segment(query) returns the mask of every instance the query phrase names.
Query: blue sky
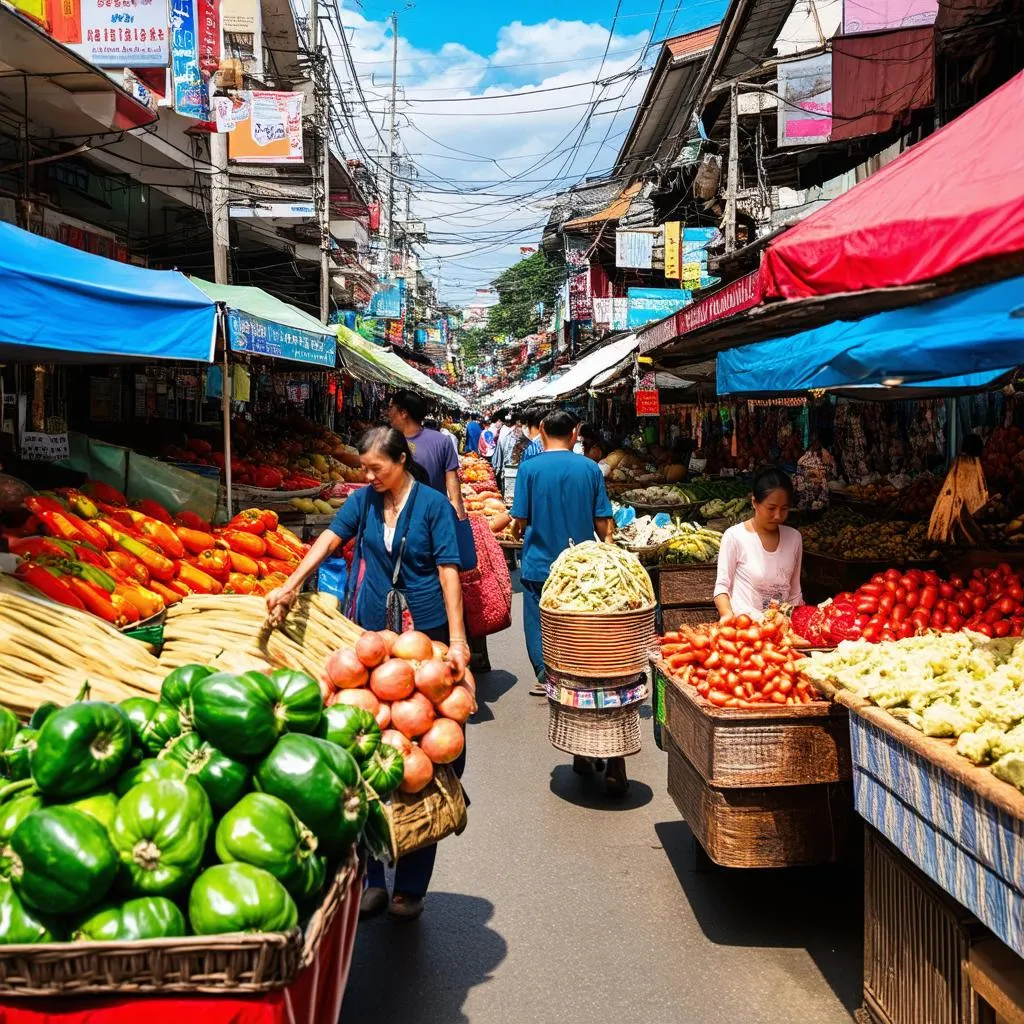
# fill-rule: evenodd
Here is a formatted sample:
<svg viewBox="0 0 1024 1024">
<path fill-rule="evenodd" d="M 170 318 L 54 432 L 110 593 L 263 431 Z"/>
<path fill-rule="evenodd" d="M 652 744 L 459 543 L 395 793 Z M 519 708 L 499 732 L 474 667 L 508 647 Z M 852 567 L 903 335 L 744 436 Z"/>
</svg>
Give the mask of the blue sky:
<svg viewBox="0 0 1024 1024">
<path fill-rule="evenodd" d="M 463 304 L 520 255 L 520 247 L 538 243 L 554 195 L 583 179 L 609 172 L 634 116 L 662 39 L 718 22 L 726 0 L 621 0 L 613 26 L 617 1 L 521 0 L 513 5 L 464 0 L 418 0 L 414 7 L 399 9 L 399 145 L 402 161 L 396 184 L 401 209 L 408 188 L 413 216 L 426 222 L 430 241 L 423 251 L 425 270 L 440 275 L 444 300 Z M 347 0 L 342 15 L 360 89 L 336 46 L 332 48 L 353 117 L 349 153 L 381 171 L 391 68 L 390 6 L 371 0 L 359 9 Z"/>
</svg>

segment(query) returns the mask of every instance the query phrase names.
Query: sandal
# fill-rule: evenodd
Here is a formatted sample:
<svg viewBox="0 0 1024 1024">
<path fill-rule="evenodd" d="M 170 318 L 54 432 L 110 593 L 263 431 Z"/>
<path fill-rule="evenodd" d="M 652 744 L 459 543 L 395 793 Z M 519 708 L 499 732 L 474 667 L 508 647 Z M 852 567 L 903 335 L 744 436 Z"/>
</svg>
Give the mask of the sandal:
<svg viewBox="0 0 1024 1024">
<path fill-rule="evenodd" d="M 359 915 L 360 919 L 367 919 L 378 915 L 387 909 L 389 901 L 387 889 L 376 887 L 367 887 L 364 891 L 361 898 Z"/>
<path fill-rule="evenodd" d="M 620 799 L 626 796 L 629 790 L 629 783 L 626 773 L 624 759 L 620 758 L 610 758 L 607 765 L 605 787 L 605 795 L 610 798 Z"/>
<path fill-rule="evenodd" d="M 392 898 L 389 915 L 392 919 L 409 921 L 417 919 L 422 914 L 424 907 L 424 898 L 396 892 Z"/>
</svg>

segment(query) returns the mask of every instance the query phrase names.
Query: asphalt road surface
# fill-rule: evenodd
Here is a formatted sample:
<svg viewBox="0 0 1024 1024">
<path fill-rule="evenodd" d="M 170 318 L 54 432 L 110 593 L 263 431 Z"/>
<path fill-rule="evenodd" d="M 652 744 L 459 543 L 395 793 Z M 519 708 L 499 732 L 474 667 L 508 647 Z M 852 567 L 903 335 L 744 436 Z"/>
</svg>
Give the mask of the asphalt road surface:
<svg viewBox="0 0 1024 1024">
<path fill-rule="evenodd" d="M 842 1024 L 859 1004 L 862 963 L 862 877 L 849 868 L 781 871 L 696 870 L 692 836 L 666 790 L 666 758 L 653 742 L 649 705 L 643 712 L 644 750 L 627 761 L 632 791 L 622 803 L 603 800 L 600 780 L 574 776 L 568 758 L 547 743 L 547 701 L 527 695 L 531 675 L 521 627 L 521 597 L 515 595 L 513 628 L 489 639 L 492 672 L 479 678 L 480 708 L 468 730 L 469 757 L 464 783 L 472 801 L 467 832 L 442 842 L 423 918 L 401 925 L 383 917 L 360 923 L 341 1024 L 790 1024 Z"/>
</svg>

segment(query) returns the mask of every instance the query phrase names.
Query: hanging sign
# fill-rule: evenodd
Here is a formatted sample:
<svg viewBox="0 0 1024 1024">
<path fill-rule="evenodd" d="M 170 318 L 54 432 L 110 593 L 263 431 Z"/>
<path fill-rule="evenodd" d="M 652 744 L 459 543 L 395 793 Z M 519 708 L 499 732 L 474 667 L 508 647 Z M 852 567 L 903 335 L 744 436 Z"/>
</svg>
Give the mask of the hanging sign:
<svg viewBox="0 0 1024 1024">
<path fill-rule="evenodd" d="M 593 315 L 590 281 L 590 275 L 589 271 L 576 274 L 569 278 L 569 295 L 570 319 L 574 321 L 588 321 L 592 319 Z"/>
<path fill-rule="evenodd" d="M 635 399 L 636 415 L 641 416 L 660 416 L 660 403 L 659 392 L 656 390 L 639 390 L 635 392 Z"/>
<path fill-rule="evenodd" d="M 777 146 L 803 146 L 828 142 L 832 126 L 832 54 L 826 53 L 796 61 L 780 63 L 777 67 L 777 80 L 780 99 Z"/>
<path fill-rule="evenodd" d="M 654 235 L 649 232 L 618 230 L 616 234 L 616 264 L 617 268 L 651 269 L 652 263 Z"/>
<path fill-rule="evenodd" d="M 203 120 L 208 120 L 209 112 L 200 68 L 196 9 L 196 0 L 171 0 L 171 63 L 175 111 L 181 116 Z"/>
<path fill-rule="evenodd" d="M 241 94 L 240 100 L 218 97 L 215 103 L 215 112 L 218 132 L 228 132 L 228 155 L 232 161 L 244 163 L 303 163 L 302 118 L 303 94 L 287 92 L 253 91 Z"/>
<path fill-rule="evenodd" d="M 26 461 L 43 461 L 52 462 L 70 458 L 70 451 L 68 433 L 51 434 L 39 432 L 25 431 L 22 436 L 21 447 L 21 458 Z"/>
<path fill-rule="evenodd" d="M 624 297 L 620 297 L 611 299 L 611 321 L 610 326 L 612 330 L 628 330 L 628 299 Z"/>
<path fill-rule="evenodd" d="M 692 301 L 691 291 L 679 289 L 629 288 L 627 300 L 628 305 L 627 324 L 630 329 L 642 326 L 653 321 L 662 319 L 679 310 Z"/>
<path fill-rule="evenodd" d="M 167 67 L 170 60 L 170 26 L 167 0 L 82 0 L 80 9 L 60 19 L 57 38 L 99 67 L 124 69 L 129 68 Z"/>
<path fill-rule="evenodd" d="M 230 309 L 228 313 L 228 324 L 231 350 L 245 352 L 301 362 L 334 367 L 336 360 L 336 339 L 330 335 L 324 335 L 291 327 L 260 318 L 240 310 Z"/>
<path fill-rule="evenodd" d="M 665 278 L 677 280 L 680 278 L 680 249 L 681 241 L 680 222 L 674 221 L 664 224 L 664 242 L 665 246 L 664 267 Z"/>
</svg>

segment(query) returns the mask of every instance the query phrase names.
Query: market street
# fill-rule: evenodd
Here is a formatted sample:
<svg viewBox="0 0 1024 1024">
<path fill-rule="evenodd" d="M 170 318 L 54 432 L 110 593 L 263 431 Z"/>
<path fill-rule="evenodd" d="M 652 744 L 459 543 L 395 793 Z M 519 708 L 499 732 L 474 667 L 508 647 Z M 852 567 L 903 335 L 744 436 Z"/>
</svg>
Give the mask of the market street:
<svg viewBox="0 0 1024 1024">
<path fill-rule="evenodd" d="M 489 641 L 493 672 L 480 678 L 481 706 L 469 731 L 469 761 L 464 781 L 472 802 L 466 834 L 442 841 L 425 914 L 417 923 L 398 925 L 383 917 L 361 923 L 342 1018 L 344 1024 L 406 1021 L 415 1024 L 548 1024 L 616 1024 L 701 1021 L 710 1024 L 840 1024 L 860 1002 L 862 929 L 860 872 L 848 869 L 695 872 L 691 836 L 666 790 L 666 758 L 653 742 L 649 705 L 643 714 L 644 750 L 627 762 L 633 786 L 623 804 L 603 800 L 599 780 L 580 779 L 571 772 L 570 760 L 547 743 L 547 702 L 527 695 L 529 671 L 521 625 L 521 596 L 514 595 L 512 628 Z"/>
</svg>

